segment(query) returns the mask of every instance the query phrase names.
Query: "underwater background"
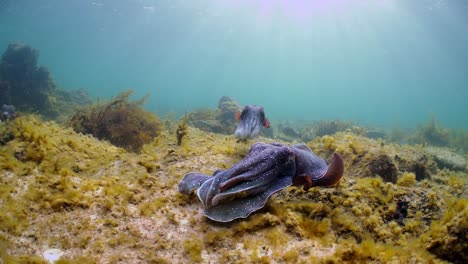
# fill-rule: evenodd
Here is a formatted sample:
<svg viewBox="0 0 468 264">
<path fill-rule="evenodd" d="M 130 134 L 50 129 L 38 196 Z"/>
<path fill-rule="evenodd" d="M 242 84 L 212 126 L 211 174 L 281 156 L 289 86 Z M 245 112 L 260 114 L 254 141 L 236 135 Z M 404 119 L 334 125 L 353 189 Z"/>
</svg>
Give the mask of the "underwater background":
<svg viewBox="0 0 468 264">
<path fill-rule="evenodd" d="M 263 0 L 173 1 L 0 0 L 0 263 L 273 263 L 464 263 L 468 263 L 468 127 L 466 99 L 468 95 L 468 1 L 398 0 Z"/>
<path fill-rule="evenodd" d="M 383 127 L 412 127 L 424 123 L 433 115 L 442 126 L 457 129 L 468 128 L 467 110 L 468 86 L 468 2 L 461 0 L 427 0 L 415 1 L 389 0 L 373 1 L 367 0 L 295 1 L 233 0 L 211 1 L 152 0 L 116 1 L 111 0 L 73 1 L 49 0 L 30 1 L 24 0 L 0 0 L 0 47 L 3 52 L 11 42 L 20 41 L 40 51 L 39 65 L 44 65 L 49 69 L 58 87 L 65 89 L 85 88 L 93 97 L 108 98 L 132 87 L 137 98 L 150 93 L 145 108 L 162 116 L 171 113 L 179 116 L 199 108 L 214 108 L 222 96 L 232 97 L 242 105 L 255 104 L 264 106 L 267 117 L 273 120 L 305 120 L 338 119 Z"/>
</svg>

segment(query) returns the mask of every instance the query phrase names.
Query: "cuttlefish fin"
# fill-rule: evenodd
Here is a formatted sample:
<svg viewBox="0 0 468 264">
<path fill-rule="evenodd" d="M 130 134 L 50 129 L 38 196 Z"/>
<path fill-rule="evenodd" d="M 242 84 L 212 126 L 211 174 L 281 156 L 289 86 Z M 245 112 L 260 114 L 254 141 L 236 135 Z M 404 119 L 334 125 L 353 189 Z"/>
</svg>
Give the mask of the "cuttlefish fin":
<svg viewBox="0 0 468 264">
<path fill-rule="evenodd" d="M 304 177 L 305 181 L 303 188 L 304 191 L 308 191 L 312 186 L 312 180 L 310 176 L 309 175 L 305 175 Z"/>
<path fill-rule="evenodd" d="M 235 118 L 236 122 L 240 122 L 241 113 L 242 112 L 238 111 L 235 113 Z"/>
<path fill-rule="evenodd" d="M 344 165 L 343 160 L 339 154 L 338 153 L 334 153 L 334 158 L 333 163 L 329 165 L 325 174 L 323 177 L 314 182 L 314 186 L 332 186 L 339 182 L 343 175 L 344 171 Z"/>
</svg>

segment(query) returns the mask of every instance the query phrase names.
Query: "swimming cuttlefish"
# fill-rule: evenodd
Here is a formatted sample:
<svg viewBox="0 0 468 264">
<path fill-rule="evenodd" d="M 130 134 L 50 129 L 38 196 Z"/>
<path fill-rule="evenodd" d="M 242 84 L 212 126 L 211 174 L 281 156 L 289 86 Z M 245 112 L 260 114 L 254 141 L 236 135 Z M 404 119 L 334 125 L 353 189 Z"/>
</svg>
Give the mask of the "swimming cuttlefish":
<svg viewBox="0 0 468 264">
<path fill-rule="evenodd" d="M 195 172 L 188 173 L 183 177 L 178 186 L 179 192 L 183 194 L 188 194 L 197 189 L 197 195 L 204 208 L 204 213 L 209 219 L 220 222 L 229 222 L 238 218 L 246 218 L 252 213 L 262 208 L 271 195 L 291 185 L 303 185 L 305 191 L 314 186 L 331 186 L 339 182 L 344 172 L 343 161 L 339 154 L 335 153 L 333 162 L 328 166 L 324 160 L 314 154 L 309 147 L 304 144 L 288 145 L 277 143 L 268 144 L 259 142 L 253 145 L 245 158 L 227 170 L 218 170 L 211 176 Z"/>
<path fill-rule="evenodd" d="M 0 121 L 6 121 L 13 120 L 15 117 L 16 119 L 16 113 L 15 109 L 13 105 L 9 105 L 3 104 L 2 109 L 2 111 L 0 117 Z"/>
<path fill-rule="evenodd" d="M 270 124 L 269 120 L 265 116 L 263 107 L 254 105 L 246 105 L 241 112 L 236 112 L 236 118 L 238 125 L 235 131 L 234 136 L 242 140 L 249 138 L 254 138 L 259 134 L 262 127 L 269 128 Z"/>
</svg>

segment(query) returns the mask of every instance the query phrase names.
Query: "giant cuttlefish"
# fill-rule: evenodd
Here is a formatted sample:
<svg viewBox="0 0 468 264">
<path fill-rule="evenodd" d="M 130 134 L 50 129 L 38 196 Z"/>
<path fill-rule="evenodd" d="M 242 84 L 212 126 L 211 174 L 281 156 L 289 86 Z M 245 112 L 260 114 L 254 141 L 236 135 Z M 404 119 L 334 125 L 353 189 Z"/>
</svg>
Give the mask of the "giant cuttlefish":
<svg viewBox="0 0 468 264">
<path fill-rule="evenodd" d="M 246 218 L 252 213 L 262 208 L 271 195 L 291 185 L 304 185 L 304 191 L 314 186 L 332 186 L 340 180 L 344 171 L 343 161 L 339 154 L 334 153 L 334 161 L 328 166 L 324 160 L 317 156 L 304 144 L 298 144 L 291 146 L 278 143 L 267 144 L 259 142 L 253 145 L 244 159 L 227 170 L 218 170 L 211 176 L 195 172 L 187 173 L 178 185 L 179 193 L 188 194 L 198 188 L 197 194 L 204 208 L 204 213 L 209 219 L 220 222 L 228 222 L 238 218 Z"/>
<path fill-rule="evenodd" d="M 254 105 L 246 105 L 241 112 L 236 112 L 236 120 L 238 121 L 238 125 L 235 131 L 235 137 L 239 138 L 242 140 L 249 138 L 253 138 L 257 136 L 260 132 L 262 126 L 269 128 L 270 124 L 269 120 L 265 116 L 263 107 Z"/>
<path fill-rule="evenodd" d="M 15 108 L 13 105 L 9 105 L 3 104 L 2 109 L 2 111 L 0 117 L 0 121 L 6 121 L 13 120 L 15 117 L 16 119 L 16 113 Z"/>
</svg>

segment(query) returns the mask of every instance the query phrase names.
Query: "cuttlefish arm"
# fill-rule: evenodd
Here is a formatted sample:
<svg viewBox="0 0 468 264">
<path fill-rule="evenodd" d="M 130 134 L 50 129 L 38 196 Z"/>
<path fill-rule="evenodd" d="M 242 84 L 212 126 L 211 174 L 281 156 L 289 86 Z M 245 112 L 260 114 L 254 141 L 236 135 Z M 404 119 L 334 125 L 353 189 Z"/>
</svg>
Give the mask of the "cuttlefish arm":
<svg viewBox="0 0 468 264">
<path fill-rule="evenodd" d="M 263 207 L 270 196 L 292 184 L 292 179 L 295 174 L 295 170 L 296 166 L 294 156 L 294 152 L 290 147 L 279 144 L 273 144 L 257 143 L 251 149 L 248 154 L 244 159 L 227 170 L 219 171 L 212 176 L 196 173 L 190 173 L 184 176 L 179 185 L 179 190 L 183 193 L 189 193 L 194 189 L 198 188 L 197 194 L 204 207 L 204 214 L 209 218 L 215 221 L 222 222 L 228 222 L 238 218 L 244 218 Z"/>
<path fill-rule="evenodd" d="M 324 160 L 317 156 L 304 144 L 298 144 L 291 147 L 294 149 L 296 156 L 296 174 L 293 180 L 293 185 L 304 185 L 304 191 L 314 186 L 332 186 L 339 182 L 343 175 L 344 171 L 344 164 L 342 158 L 338 153 L 334 153 L 334 161 L 328 166 Z"/>
<path fill-rule="evenodd" d="M 253 193 L 256 187 L 267 184 L 277 177 L 283 176 L 284 166 L 294 161 L 294 153 L 291 148 L 280 144 L 275 144 L 256 143 L 252 147 L 247 156 L 242 160 L 229 169 L 218 174 L 212 181 L 204 183 L 199 190 L 199 196 L 206 208 L 216 205 L 216 201 L 215 196 L 225 192 L 237 186 L 246 182 L 255 188 L 249 190 L 241 189 L 236 195 L 241 192 Z M 293 176 L 295 172 L 289 172 L 289 176 Z"/>
<path fill-rule="evenodd" d="M 187 174 L 186 174 L 179 183 L 178 185 L 178 189 L 180 193 L 188 195 L 189 194 L 193 191 L 197 189 L 205 182 L 212 178 L 213 177 L 208 175 L 200 173 L 192 172 Z"/>
<path fill-rule="evenodd" d="M 240 180 L 224 191 L 219 190 L 219 183 L 215 177 L 205 182 L 198 190 L 198 195 L 204 206 L 204 213 L 209 219 L 220 222 L 229 222 L 238 218 L 246 218 L 252 213 L 264 207 L 268 199 L 275 193 L 291 185 L 296 166 L 294 159 L 289 149 L 284 152 L 276 152 L 277 161 L 282 165 L 268 163 L 272 166 L 267 170 L 251 177 L 245 180 Z M 214 196 L 209 195 L 213 190 L 214 187 L 216 191 Z M 224 175 L 220 174 L 216 177 L 226 177 L 231 175 Z M 227 170 L 222 173 L 226 174 L 230 171 Z"/>
<path fill-rule="evenodd" d="M 222 191 L 226 190 L 234 185 L 244 181 L 249 181 L 272 169 L 272 164 L 277 163 L 278 156 L 285 155 L 289 157 L 294 154 L 291 150 L 283 145 L 276 143 L 271 144 L 257 143 L 252 146 L 247 155 L 244 159 L 233 167 L 222 180 L 223 181 L 219 186 Z"/>
</svg>

